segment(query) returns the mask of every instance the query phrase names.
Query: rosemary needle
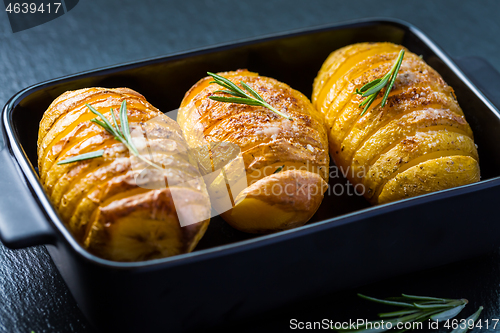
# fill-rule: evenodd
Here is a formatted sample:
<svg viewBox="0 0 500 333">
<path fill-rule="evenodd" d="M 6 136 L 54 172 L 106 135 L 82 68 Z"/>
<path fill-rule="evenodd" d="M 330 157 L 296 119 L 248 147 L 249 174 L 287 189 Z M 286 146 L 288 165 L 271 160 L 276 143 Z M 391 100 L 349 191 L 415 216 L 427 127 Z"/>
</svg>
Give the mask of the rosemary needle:
<svg viewBox="0 0 500 333">
<path fill-rule="evenodd" d="M 97 151 L 91 152 L 78 155 L 64 160 L 57 163 L 59 165 L 71 163 L 84 160 L 89 159 L 95 158 L 103 156 L 104 152 L 104 150 L 99 150 Z"/>
<path fill-rule="evenodd" d="M 285 165 L 279 167 L 272 173 L 274 174 L 278 173 L 282 171 Z"/>
<path fill-rule="evenodd" d="M 214 91 L 217 93 L 225 93 L 230 95 L 234 97 L 220 96 L 209 96 L 210 99 L 221 102 L 242 104 L 256 106 L 260 106 L 265 107 L 277 114 L 289 120 L 293 120 L 292 118 L 281 112 L 269 104 L 254 90 L 244 82 L 240 80 L 240 83 L 243 89 L 238 86 L 226 78 L 214 73 L 208 72 L 206 73 L 214 79 L 214 81 L 209 82 L 217 84 L 221 86 L 226 89 Z"/>
<path fill-rule="evenodd" d="M 479 317 L 484 307 L 480 306 L 478 310 L 473 314 L 466 319 L 465 322 L 466 323 L 465 327 L 463 327 L 463 323 L 461 322 L 456 329 L 455 329 L 450 333 L 465 333 L 470 329 L 474 328 L 475 327 L 475 323 Z"/>
<path fill-rule="evenodd" d="M 403 48 L 399 54 L 395 63 L 392 67 L 390 71 L 381 78 L 376 79 L 366 84 L 362 87 L 356 90 L 354 94 L 360 95 L 367 98 L 359 104 L 359 107 L 365 106 L 360 116 L 363 116 L 364 114 L 375 100 L 381 90 L 388 84 L 386 89 L 382 100 L 381 107 L 384 107 L 394 83 L 402 63 L 405 52 Z"/>
</svg>

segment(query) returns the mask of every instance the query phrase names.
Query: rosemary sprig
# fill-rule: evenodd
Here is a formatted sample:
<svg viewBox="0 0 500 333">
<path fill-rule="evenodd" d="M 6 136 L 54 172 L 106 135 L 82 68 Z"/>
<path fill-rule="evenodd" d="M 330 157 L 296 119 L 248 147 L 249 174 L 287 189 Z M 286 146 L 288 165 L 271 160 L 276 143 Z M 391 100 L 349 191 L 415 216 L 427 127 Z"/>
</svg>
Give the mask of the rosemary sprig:
<svg viewBox="0 0 500 333">
<path fill-rule="evenodd" d="M 140 155 L 132 140 L 128 119 L 126 101 L 124 100 L 121 105 L 119 113 L 121 128 L 118 125 L 116 117 L 112 108 L 110 110 L 113 122 L 113 124 L 102 114 L 89 104 L 85 104 L 90 111 L 98 116 L 90 121 L 102 127 L 116 139 L 126 146 L 129 151 L 143 161 L 156 168 L 162 170 L 163 168 Z M 103 156 L 104 150 L 100 150 L 93 152 L 77 155 L 59 162 L 56 164 L 65 164 L 83 160 L 90 159 Z"/>
<path fill-rule="evenodd" d="M 355 329 L 341 329 L 336 331 L 343 333 L 367 333 L 384 332 L 397 327 L 397 323 L 406 323 L 423 322 L 427 320 L 444 321 L 453 318 L 459 314 L 468 302 L 466 299 L 448 299 L 423 296 L 418 296 L 402 294 L 402 297 L 393 297 L 385 299 L 379 299 L 359 294 L 357 295 L 364 299 L 381 304 L 394 306 L 404 308 L 401 310 L 377 314 L 381 320 L 369 322 L 359 326 Z M 467 319 L 467 324 L 471 318 L 475 324 L 483 308 L 481 306 L 479 310 Z M 465 333 L 470 325 L 464 330 L 455 330 L 451 333 Z M 399 329 L 394 332 L 403 332 L 409 329 Z"/>
<path fill-rule="evenodd" d="M 399 54 L 397 59 L 395 63 L 389 72 L 381 78 L 376 79 L 366 84 L 362 87 L 360 89 L 356 89 L 355 94 L 361 95 L 363 97 L 367 97 L 364 101 L 359 104 L 359 107 L 365 106 L 360 116 L 363 116 L 364 114 L 375 100 L 381 90 L 389 83 L 388 87 L 386 89 L 382 100 L 381 107 L 384 107 L 390 92 L 393 86 L 402 62 L 405 52 L 403 48 Z"/>
<path fill-rule="evenodd" d="M 226 89 L 214 91 L 217 93 L 226 93 L 235 97 L 219 96 L 210 96 L 209 98 L 216 101 L 222 102 L 242 104 L 250 105 L 255 106 L 261 106 L 265 107 L 279 115 L 289 120 L 293 120 L 292 118 L 279 111 L 268 103 L 254 90 L 244 82 L 240 80 L 240 83 L 243 89 L 238 86 L 226 78 L 214 73 L 208 72 L 206 73 L 214 79 L 214 81 L 209 82 L 217 84 L 221 86 Z"/>
</svg>

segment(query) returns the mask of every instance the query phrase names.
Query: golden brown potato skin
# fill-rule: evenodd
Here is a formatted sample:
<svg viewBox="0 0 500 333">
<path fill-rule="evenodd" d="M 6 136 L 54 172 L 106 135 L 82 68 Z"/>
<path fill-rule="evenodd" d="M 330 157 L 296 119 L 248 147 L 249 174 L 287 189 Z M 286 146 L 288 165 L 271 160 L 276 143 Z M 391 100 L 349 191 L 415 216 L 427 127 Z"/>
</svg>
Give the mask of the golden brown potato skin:
<svg viewBox="0 0 500 333">
<path fill-rule="evenodd" d="M 194 213 L 186 218 L 195 219 L 211 210 L 206 188 L 196 167 L 190 164 L 187 152 L 187 145 L 178 125 L 146 101 L 142 95 L 130 89 L 88 88 L 64 93 L 55 100 L 46 111 L 40 123 L 38 142 L 38 160 L 40 179 L 49 197 L 62 219 L 76 239 L 89 251 L 103 258 L 118 261 L 138 261 L 164 257 L 192 251 L 206 230 L 209 220 L 181 227 L 171 195 L 185 198 L 186 206 Z M 123 100 L 127 102 L 128 118 L 131 130 L 140 129 L 147 134 L 148 144 L 155 149 L 154 160 L 166 166 L 164 170 L 144 170 L 146 165 L 128 152 L 125 146 L 115 139 L 100 126 L 91 122 L 96 116 L 85 106 L 88 102 L 111 121 L 111 107 L 119 119 L 118 111 Z M 61 165 L 56 163 L 70 157 L 104 148 L 102 157 Z M 138 186 L 138 176 L 161 185 L 150 189 Z M 181 184 L 196 177 L 200 180 L 192 186 Z M 168 177 L 168 187 L 165 182 Z"/>
<path fill-rule="evenodd" d="M 337 166 L 346 170 L 348 179 L 355 184 L 363 184 L 364 196 L 374 204 L 384 203 L 479 181 L 480 175 L 477 150 L 473 140 L 473 134 L 456 99 L 452 88 L 445 83 L 441 76 L 418 56 L 407 50 L 385 107 L 380 107 L 384 89 L 365 114 L 360 117 L 363 107 L 358 106 L 364 98 L 354 92 L 365 84 L 383 76 L 389 71 L 403 46 L 390 43 L 361 43 L 347 46 L 335 51 L 327 58 L 314 81 L 312 102 L 325 115 L 330 145 L 330 153 Z"/>
<path fill-rule="evenodd" d="M 234 203 L 233 208 L 223 213 L 222 217 L 232 226 L 243 231 L 253 233 L 264 233 L 288 229 L 305 224 L 317 210 L 322 200 L 327 185 L 329 160 L 327 135 L 321 114 L 315 110 L 310 102 L 303 94 L 276 80 L 246 70 L 218 73 L 238 85 L 242 80 L 274 107 L 291 117 L 292 122 L 264 107 L 214 101 L 208 97 L 221 88 L 218 84 L 211 84 L 212 78 L 208 77 L 202 79 L 187 92 L 180 107 L 177 120 L 191 148 L 202 146 L 207 143 L 228 142 L 237 145 L 241 150 L 241 157 L 245 165 L 248 188 L 238 194 L 233 193 Z M 302 195 L 306 188 L 314 188 L 314 193 L 307 197 Z M 216 158 L 212 158 L 212 168 L 218 163 Z M 209 191 L 217 181 L 208 185 Z M 269 192 L 274 185 L 274 193 Z M 282 166 L 282 171 L 275 173 Z"/>
</svg>

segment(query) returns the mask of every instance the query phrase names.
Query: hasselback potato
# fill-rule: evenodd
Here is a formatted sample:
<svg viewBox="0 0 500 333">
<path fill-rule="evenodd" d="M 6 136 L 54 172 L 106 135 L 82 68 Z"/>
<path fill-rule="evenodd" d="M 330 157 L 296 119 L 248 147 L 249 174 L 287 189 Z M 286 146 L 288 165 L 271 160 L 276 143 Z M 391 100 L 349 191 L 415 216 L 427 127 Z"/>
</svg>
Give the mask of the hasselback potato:
<svg viewBox="0 0 500 333">
<path fill-rule="evenodd" d="M 362 117 L 363 108 L 358 105 L 366 98 L 354 93 L 366 84 L 385 75 L 395 63 L 402 46 L 389 43 L 361 43 L 348 46 L 335 51 L 325 61 L 314 82 L 312 100 L 317 109 L 323 113 L 327 124 L 331 155 L 338 167 L 343 168 L 352 184 L 363 184 L 364 196 L 374 204 L 383 203 L 475 182 L 480 178 L 477 150 L 473 140 L 473 134 L 456 99 L 452 88 L 445 83 L 441 76 L 418 56 L 407 51 L 386 104 L 380 107 L 384 89 Z"/>
<path fill-rule="evenodd" d="M 266 101 L 278 110 L 289 116 L 292 120 L 287 119 L 265 107 L 217 101 L 208 98 L 215 95 L 231 96 L 226 93 L 216 92 L 223 88 L 212 81 L 210 77 L 203 78 L 186 93 L 178 113 L 178 121 L 191 148 L 227 143 L 237 146 L 240 151 L 233 154 L 229 160 L 234 161 L 240 160 L 244 170 L 245 186 L 236 190 L 232 187 L 226 190 L 225 176 L 206 183 L 213 205 L 217 206 L 215 197 L 221 192 L 229 190 L 232 202 L 231 209 L 219 212 L 228 223 L 239 230 L 254 233 L 263 233 L 287 229 L 302 225 L 308 221 L 319 207 L 327 186 L 329 160 L 327 136 L 322 117 L 303 94 L 272 78 L 264 77 L 246 70 L 218 74 L 241 86 L 242 81 L 252 88 Z M 222 157 L 212 151 L 211 160 L 211 171 L 216 171 Z M 236 168 L 228 168 L 224 174 L 236 173 Z"/>
<path fill-rule="evenodd" d="M 164 257 L 191 251 L 203 235 L 209 222 L 210 204 L 205 185 L 196 166 L 190 164 L 187 146 L 179 127 L 176 122 L 165 116 L 157 109 L 147 102 L 143 96 L 132 90 L 124 88 L 115 89 L 89 88 L 64 93 L 55 100 L 45 112 L 39 128 L 38 145 L 38 163 L 40 179 L 51 201 L 65 224 L 77 240 L 92 253 L 107 259 L 119 261 L 136 261 Z M 118 125 L 123 129 L 118 113 L 123 101 L 126 101 L 128 122 L 133 133 L 140 133 L 133 139 L 139 151 L 148 149 L 154 162 L 162 167 L 153 168 L 129 152 L 125 145 L 117 140 L 101 126 L 90 121 L 96 117 L 85 104 L 91 105 L 100 112 L 112 123 L 111 108 L 118 118 Z M 65 164 L 57 164 L 71 157 L 104 149 L 104 156 Z M 190 222 L 181 228 L 180 218 Z M 173 198 L 182 198 L 174 202 Z"/>
</svg>

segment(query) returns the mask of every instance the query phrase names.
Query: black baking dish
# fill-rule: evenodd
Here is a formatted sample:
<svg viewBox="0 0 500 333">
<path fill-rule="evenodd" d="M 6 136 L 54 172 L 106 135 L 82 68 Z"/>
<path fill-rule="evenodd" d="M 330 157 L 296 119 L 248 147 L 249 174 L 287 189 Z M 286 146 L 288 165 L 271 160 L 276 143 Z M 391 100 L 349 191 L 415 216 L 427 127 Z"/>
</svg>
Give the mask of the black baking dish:
<svg viewBox="0 0 500 333">
<path fill-rule="evenodd" d="M 496 249 L 500 244 L 500 225 L 496 220 L 498 196 L 500 192 L 500 150 L 496 147 L 500 139 L 500 118 L 494 106 L 469 80 L 448 56 L 415 27 L 401 21 L 376 19 L 306 29 L 101 69 L 44 82 L 21 91 L 6 104 L 2 116 L 0 195 L 0 235 L 4 244 L 13 248 L 44 244 L 80 307 L 91 323 L 105 331 L 176 331 L 198 329 L 268 310 L 296 300 L 462 259 Z M 310 96 L 314 77 L 329 53 L 342 46 L 361 41 L 388 41 L 402 44 L 425 59 L 453 88 L 472 128 L 479 148 L 482 180 L 478 183 L 371 208 L 363 198 L 356 196 L 327 196 L 318 212 L 306 226 L 266 236 L 249 236 L 231 229 L 219 218 L 213 219 L 205 237 L 193 253 L 146 262 L 120 263 L 103 260 L 88 253 L 71 237 L 44 194 L 33 167 L 36 163 L 36 144 L 39 120 L 51 101 L 65 91 L 94 86 L 132 88 L 143 94 L 154 105 L 164 111 L 176 110 L 186 90 L 208 71 L 215 72 L 245 68 L 282 81 Z"/>
</svg>

